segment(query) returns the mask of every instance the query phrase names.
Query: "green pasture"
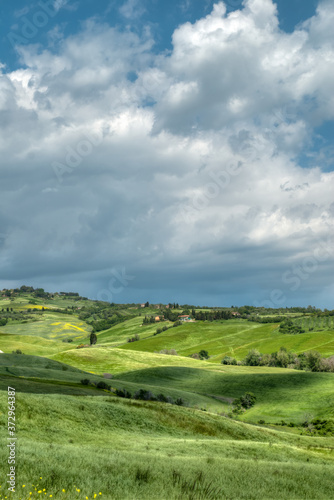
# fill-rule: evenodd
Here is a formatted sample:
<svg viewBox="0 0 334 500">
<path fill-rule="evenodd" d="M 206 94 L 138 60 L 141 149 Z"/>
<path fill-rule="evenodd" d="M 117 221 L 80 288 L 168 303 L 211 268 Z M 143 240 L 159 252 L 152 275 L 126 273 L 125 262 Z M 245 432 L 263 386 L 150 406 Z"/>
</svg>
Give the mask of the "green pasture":
<svg viewBox="0 0 334 500">
<path fill-rule="evenodd" d="M 246 411 L 240 418 L 246 421 L 255 423 L 259 420 L 264 420 L 268 423 L 273 424 L 278 423 L 282 420 L 300 425 L 305 419 L 305 415 L 309 414 L 316 418 L 334 419 L 334 373 L 315 373 L 276 368 L 248 367 L 238 367 L 226 366 L 224 372 L 211 368 L 159 367 L 125 373 L 116 376 L 116 380 L 134 383 L 138 386 L 148 385 L 153 392 L 164 392 L 164 389 L 177 389 L 189 394 L 193 393 L 207 397 L 217 398 L 226 403 L 232 401 L 248 391 L 254 393 L 257 399 L 254 407 Z M 210 404 L 209 408 L 215 408 Z"/>
<path fill-rule="evenodd" d="M 35 336 L 40 338 L 61 340 L 65 338 L 71 338 L 74 340 L 81 340 L 85 342 L 91 331 L 91 327 L 74 315 L 68 315 L 61 313 L 46 311 L 37 317 L 37 321 L 22 323 L 10 322 L 6 325 L 1 327 L 1 332 L 15 335 L 26 336 Z"/>
<path fill-rule="evenodd" d="M 140 339 L 144 339 L 148 337 L 152 337 L 158 328 L 164 326 L 172 326 L 172 323 L 167 321 L 166 322 L 143 325 L 142 324 L 144 316 L 138 316 L 116 325 L 107 330 L 104 331 L 97 334 L 98 340 L 98 344 L 107 344 L 111 346 L 118 346 L 127 342 L 129 338 L 133 338 L 135 335 L 139 335 Z"/>
<path fill-rule="evenodd" d="M 14 500 L 33 498 L 53 498 L 65 500 L 103 498 L 110 500 L 151 499 L 157 500 L 178 499 L 233 499 L 317 499 L 322 500 L 332 498 L 334 475 L 334 439 L 300 436 L 259 426 L 254 426 L 197 410 L 159 403 L 122 400 L 114 397 L 93 398 L 88 396 L 73 396 L 17 393 L 17 435 L 19 439 L 17 449 L 17 492 L 9 497 Z M 2 443 L 6 438 L 6 393 L 0 390 L 0 430 Z M 7 463 L 8 450 L 3 445 L 0 449 L 1 464 Z M 2 478 L 0 499 L 7 497 L 5 479 Z"/>
<path fill-rule="evenodd" d="M 154 352 L 163 349 L 174 349 L 180 354 L 186 356 L 206 349 L 211 357 L 210 362 L 220 362 L 225 355 L 233 356 L 240 360 L 246 356 L 249 350 L 255 348 L 264 353 L 271 353 L 277 351 L 283 346 L 292 351 L 298 353 L 310 350 L 317 350 L 325 356 L 330 356 L 334 351 L 334 330 L 319 332 L 309 332 L 298 335 L 287 335 L 279 332 L 279 324 L 261 324 L 240 319 L 212 322 L 204 322 L 186 323 L 181 326 L 170 329 L 152 338 L 142 340 L 121 346 L 122 349 Z"/>
<path fill-rule="evenodd" d="M 52 359 L 71 365 L 83 370 L 92 371 L 99 374 L 106 372 L 116 374 L 129 371 L 160 366 L 183 366 L 196 367 L 207 363 L 205 362 L 183 357 L 136 351 L 128 351 L 116 348 L 95 346 L 95 347 L 70 350 L 62 352 L 52 355 Z"/>
<path fill-rule="evenodd" d="M 41 356 L 49 356 L 65 350 L 75 349 L 76 345 L 72 345 L 75 343 L 64 343 L 58 339 L 59 340 L 53 340 L 32 335 L 22 335 L 6 334 L 0 333 L 0 350 L 6 353 L 11 353 L 16 350 L 19 349 L 25 354 Z"/>
</svg>

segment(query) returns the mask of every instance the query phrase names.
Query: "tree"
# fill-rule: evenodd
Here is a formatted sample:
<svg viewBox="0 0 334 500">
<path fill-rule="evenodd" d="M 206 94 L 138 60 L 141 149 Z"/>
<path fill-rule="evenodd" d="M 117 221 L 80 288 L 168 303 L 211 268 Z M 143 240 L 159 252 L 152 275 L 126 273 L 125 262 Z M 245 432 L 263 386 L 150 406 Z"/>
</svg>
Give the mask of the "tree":
<svg viewBox="0 0 334 500">
<path fill-rule="evenodd" d="M 240 405 L 246 409 L 250 408 L 255 405 L 256 397 L 253 393 L 249 392 L 247 392 L 246 394 L 240 397 Z"/>
<path fill-rule="evenodd" d="M 97 336 L 96 334 L 92 332 L 90 335 L 90 345 L 93 345 L 97 343 Z"/>
<path fill-rule="evenodd" d="M 200 358 L 203 359 L 208 359 L 209 357 L 208 351 L 204 350 L 201 350 L 199 353 Z"/>
<path fill-rule="evenodd" d="M 321 355 L 319 352 L 315 351 L 311 351 L 306 353 L 306 359 L 308 367 L 309 368 L 314 372 L 319 371 L 320 365 Z"/>
<path fill-rule="evenodd" d="M 261 354 L 258 350 L 254 349 L 253 349 L 249 351 L 245 359 L 245 364 L 248 366 L 259 366 L 261 361 Z"/>
</svg>

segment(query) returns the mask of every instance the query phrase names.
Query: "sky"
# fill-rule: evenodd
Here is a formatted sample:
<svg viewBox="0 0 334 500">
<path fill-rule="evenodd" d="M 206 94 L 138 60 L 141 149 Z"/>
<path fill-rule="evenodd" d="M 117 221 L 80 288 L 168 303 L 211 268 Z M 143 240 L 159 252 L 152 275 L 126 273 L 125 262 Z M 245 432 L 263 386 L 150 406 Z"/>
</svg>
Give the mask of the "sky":
<svg viewBox="0 0 334 500">
<path fill-rule="evenodd" d="M 225 2 L 206 0 L 98 0 L 42 0 L 29 2 L 18 0 L 14 4 L 1 2 L 0 14 L 0 288 L 12 288 L 26 284 L 52 291 L 74 291 L 91 298 L 119 303 L 156 302 L 215 306 L 248 305 L 271 307 L 312 306 L 333 309 L 334 121 L 334 2 L 327 0 L 229 0 Z"/>
</svg>

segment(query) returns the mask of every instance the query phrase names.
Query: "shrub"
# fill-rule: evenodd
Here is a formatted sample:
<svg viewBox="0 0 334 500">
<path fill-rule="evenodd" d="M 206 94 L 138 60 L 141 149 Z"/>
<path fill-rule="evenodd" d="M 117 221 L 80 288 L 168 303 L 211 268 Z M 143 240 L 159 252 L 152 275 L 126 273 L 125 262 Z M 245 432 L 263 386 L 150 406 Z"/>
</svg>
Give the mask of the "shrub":
<svg viewBox="0 0 334 500">
<path fill-rule="evenodd" d="M 13 354 L 23 354 L 23 352 L 19 349 L 14 350 L 16 351 L 12 351 Z"/>
<path fill-rule="evenodd" d="M 103 389 L 110 390 L 110 385 L 109 387 L 107 383 L 103 381 L 99 381 L 97 384 L 97 388 L 99 389 Z"/>
<path fill-rule="evenodd" d="M 130 338 L 129 338 L 127 342 L 129 343 L 139 341 L 140 339 L 139 335 L 137 333 L 134 337 Z"/>
<path fill-rule="evenodd" d="M 122 389 L 116 389 L 115 394 L 119 397 L 130 399 L 131 399 L 132 396 L 130 392 L 125 389 L 121 390 Z"/>
<path fill-rule="evenodd" d="M 198 353 L 200 357 L 200 359 L 208 359 L 209 357 L 208 351 L 204 350 L 202 350 Z"/>
<path fill-rule="evenodd" d="M 199 360 L 201 359 L 198 353 L 193 353 L 195 354 L 190 355 L 191 358 Z"/>
<path fill-rule="evenodd" d="M 86 378 L 87 379 L 82 379 L 81 382 L 82 385 L 89 385 L 90 381 L 90 380 Z"/>
<path fill-rule="evenodd" d="M 258 422 L 258 424 L 262 425 L 266 423 L 265 422 L 263 419 L 260 419 Z"/>
<path fill-rule="evenodd" d="M 235 399 L 233 403 L 233 409 L 232 411 L 237 414 L 254 406 L 256 400 L 256 396 L 253 393 L 247 392 L 239 398 Z"/>
<path fill-rule="evenodd" d="M 169 349 L 171 350 L 165 349 L 161 349 L 159 353 L 161 354 L 172 355 L 178 355 L 176 350 L 174 349 Z"/>
<path fill-rule="evenodd" d="M 161 393 L 156 396 L 157 401 L 166 403 L 168 402 L 168 398 L 164 395 Z"/>
<path fill-rule="evenodd" d="M 185 404 L 185 401 L 181 398 L 177 398 L 175 402 L 175 405 L 182 406 L 186 405 Z"/>
<path fill-rule="evenodd" d="M 144 389 L 139 389 L 134 395 L 134 399 L 148 401 L 156 401 L 156 398 L 151 392 Z"/>
<path fill-rule="evenodd" d="M 173 327 L 181 326 L 182 325 L 182 321 L 178 321 L 180 320 L 176 321 L 173 323 Z"/>
<path fill-rule="evenodd" d="M 97 336 L 93 331 L 90 335 L 90 345 L 95 345 L 97 342 Z"/>
<path fill-rule="evenodd" d="M 261 362 L 261 354 L 258 350 L 254 349 L 253 349 L 249 351 L 245 359 L 245 365 L 248 366 L 259 366 Z"/>
<path fill-rule="evenodd" d="M 225 356 L 221 362 L 221 364 L 228 365 L 236 365 L 237 363 L 236 359 L 232 357 L 228 356 Z"/>
</svg>

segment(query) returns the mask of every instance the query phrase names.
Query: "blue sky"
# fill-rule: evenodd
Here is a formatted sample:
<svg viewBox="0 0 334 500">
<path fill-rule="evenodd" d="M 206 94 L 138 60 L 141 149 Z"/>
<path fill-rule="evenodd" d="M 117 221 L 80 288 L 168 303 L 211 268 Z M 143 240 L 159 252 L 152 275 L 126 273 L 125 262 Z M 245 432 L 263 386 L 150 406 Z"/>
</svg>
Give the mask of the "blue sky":
<svg viewBox="0 0 334 500">
<path fill-rule="evenodd" d="M 44 0 L 0 5 L 0 157 L 0 262 L 1 288 L 29 284 L 52 290 L 74 290 L 87 296 L 119 302 L 159 301 L 215 305 L 265 304 L 275 307 L 312 304 L 333 309 L 333 193 L 334 48 L 332 32 L 334 9 L 331 1 L 273 0 L 217 1 L 107 0 L 91 1 Z"/>
<path fill-rule="evenodd" d="M 52 0 L 42 0 L 43 10 L 39 2 L 33 1 L 17 0 L 14 5 L 3 2 L 0 8 L 1 47 L 0 56 L 1 61 L 11 67 L 17 67 L 18 63 L 17 53 L 8 38 L 9 33 L 14 33 L 24 38 L 22 31 L 34 18 L 41 10 L 48 15 L 48 22 L 42 27 L 36 30 L 36 34 L 30 39 L 26 37 L 26 43 L 34 43 L 49 44 L 48 33 L 53 29 L 60 26 L 66 36 L 77 33 L 81 30 L 82 22 L 89 18 L 93 17 L 107 23 L 111 26 L 117 26 L 125 30 L 129 25 L 135 32 L 141 32 L 146 25 L 154 32 L 155 50 L 160 51 L 172 49 L 171 41 L 174 30 L 181 24 L 188 22 L 192 23 L 209 13 L 215 2 L 211 0 L 173 0 L 166 2 L 159 0 L 138 0 L 123 2 L 116 0 L 99 0 L 97 9 L 97 2 L 93 0 L 74 1 L 70 0 L 61 0 L 57 3 Z M 314 0 L 277 0 L 280 27 L 284 30 L 290 32 L 294 30 L 295 26 L 314 15 L 318 1 Z M 229 0 L 226 4 L 228 11 L 236 10 L 242 6 L 242 0 Z M 54 16 L 50 15 L 53 11 L 58 13 Z M 55 10 L 54 3 L 60 10 Z"/>
</svg>

